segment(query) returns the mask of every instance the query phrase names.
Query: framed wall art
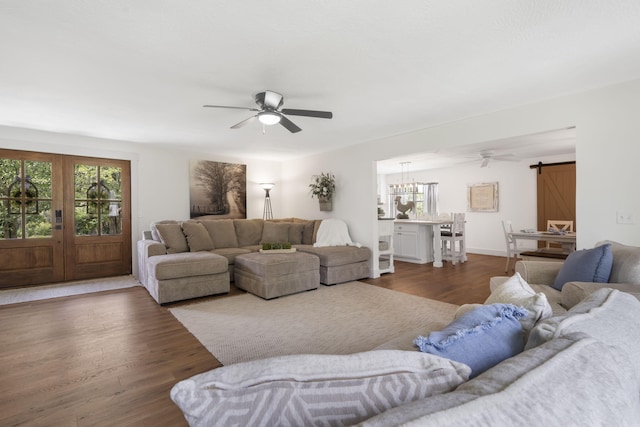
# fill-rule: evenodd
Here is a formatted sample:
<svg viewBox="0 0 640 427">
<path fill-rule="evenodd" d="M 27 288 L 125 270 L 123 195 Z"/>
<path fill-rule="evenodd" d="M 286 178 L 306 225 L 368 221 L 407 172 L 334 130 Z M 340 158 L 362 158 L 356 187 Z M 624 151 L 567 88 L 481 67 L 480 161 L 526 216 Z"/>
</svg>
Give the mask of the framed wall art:
<svg viewBox="0 0 640 427">
<path fill-rule="evenodd" d="M 198 218 L 208 216 L 219 218 L 246 218 L 246 165 L 207 161 L 191 160 L 190 165 L 190 218 Z"/>
<path fill-rule="evenodd" d="M 498 182 L 489 183 L 469 184 L 468 187 L 468 212 L 498 212 Z"/>
</svg>

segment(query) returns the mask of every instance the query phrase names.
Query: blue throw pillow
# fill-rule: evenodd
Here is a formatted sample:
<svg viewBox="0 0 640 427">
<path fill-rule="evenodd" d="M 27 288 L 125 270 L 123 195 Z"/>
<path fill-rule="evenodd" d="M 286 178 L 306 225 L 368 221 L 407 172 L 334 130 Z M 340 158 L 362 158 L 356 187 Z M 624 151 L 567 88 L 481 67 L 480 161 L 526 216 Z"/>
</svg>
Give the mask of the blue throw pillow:
<svg viewBox="0 0 640 427">
<path fill-rule="evenodd" d="M 611 244 L 610 243 L 593 248 L 576 251 L 572 253 L 568 256 L 555 279 L 553 286 L 556 290 L 561 290 L 565 283 L 573 281 L 607 283 L 610 276 L 613 263 L 613 256 L 611 250 Z"/>
<path fill-rule="evenodd" d="M 491 304 L 478 307 L 465 314 L 452 322 L 441 331 L 433 332 L 426 337 L 418 336 L 413 343 L 423 352 L 433 354 L 466 364 L 472 369 L 471 378 L 476 376 L 504 360 L 522 352 L 524 348 L 524 339 L 521 324 L 518 319 L 528 315 L 528 311 L 523 308 L 510 304 Z"/>
</svg>

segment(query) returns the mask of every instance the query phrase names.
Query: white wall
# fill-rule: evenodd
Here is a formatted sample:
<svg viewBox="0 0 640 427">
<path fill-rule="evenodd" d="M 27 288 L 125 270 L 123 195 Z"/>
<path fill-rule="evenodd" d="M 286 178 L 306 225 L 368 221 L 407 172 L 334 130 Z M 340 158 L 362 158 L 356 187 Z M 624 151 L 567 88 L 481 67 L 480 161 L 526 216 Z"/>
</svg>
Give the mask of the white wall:
<svg viewBox="0 0 640 427">
<path fill-rule="evenodd" d="M 223 161 L 248 164 L 247 217 L 262 217 L 264 191 L 256 184 L 266 181 L 275 182 L 276 186 L 272 192 L 274 217 L 295 216 L 310 218 L 338 217 L 346 220 L 354 241 L 371 246 L 377 243 L 377 190 L 376 161 L 447 146 L 464 145 L 542 132 L 572 126 L 577 126 L 577 220 L 580 230 L 577 244 L 579 248 L 589 247 L 599 240 L 609 239 L 640 246 L 640 201 L 635 186 L 640 174 L 637 160 L 640 156 L 640 120 L 636 117 L 640 107 L 640 80 L 466 119 L 402 135 L 385 138 L 318 155 L 301 158 L 284 164 L 239 158 L 222 158 L 213 153 L 199 153 L 146 145 L 4 127 L 0 127 L 0 148 L 5 148 L 124 159 L 132 160 L 132 198 L 134 255 L 136 241 L 140 232 L 152 221 L 169 218 L 188 219 L 188 162 L 192 159 Z M 337 177 L 337 191 L 333 212 L 327 213 L 318 211 L 317 200 L 310 198 L 308 185 L 312 174 L 331 171 Z M 637 223 L 630 225 L 616 224 L 616 210 L 631 213 Z M 510 199 L 518 195 L 501 175 L 501 199 Z M 482 236 L 472 239 L 475 250 L 492 248 L 494 243 L 484 243 Z M 509 206 L 510 218 L 516 222 L 526 214 Z M 462 199 L 456 199 L 450 206 L 458 206 Z M 469 222 L 485 221 L 474 216 Z"/>
</svg>

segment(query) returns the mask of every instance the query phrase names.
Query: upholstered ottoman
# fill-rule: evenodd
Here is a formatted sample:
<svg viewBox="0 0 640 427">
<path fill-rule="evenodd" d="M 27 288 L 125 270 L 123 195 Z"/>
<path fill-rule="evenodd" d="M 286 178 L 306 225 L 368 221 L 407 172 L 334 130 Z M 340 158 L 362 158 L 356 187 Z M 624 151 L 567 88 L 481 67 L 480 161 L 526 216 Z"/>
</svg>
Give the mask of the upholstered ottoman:
<svg viewBox="0 0 640 427">
<path fill-rule="evenodd" d="M 235 259 L 235 285 L 239 288 L 265 299 L 270 299 L 307 290 L 317 289 L 320 283 L 319 258 L 313 255 L 298 252 L 279 254 L 267 254 L 254 251 L 254 253 L 238 255 Z"/>
<path fill-rule="evenodd" d="M 369 277 L 369 260 L 371 257 L 371 251 L 368 247 L 342 246 L 314 247 L 311 245 L 298 245 L 297 250 L 316 256 L 320 259 L 320 280 L 322 284 L 328 285 L 332 285 L 356 280 Z"/>
</svg>

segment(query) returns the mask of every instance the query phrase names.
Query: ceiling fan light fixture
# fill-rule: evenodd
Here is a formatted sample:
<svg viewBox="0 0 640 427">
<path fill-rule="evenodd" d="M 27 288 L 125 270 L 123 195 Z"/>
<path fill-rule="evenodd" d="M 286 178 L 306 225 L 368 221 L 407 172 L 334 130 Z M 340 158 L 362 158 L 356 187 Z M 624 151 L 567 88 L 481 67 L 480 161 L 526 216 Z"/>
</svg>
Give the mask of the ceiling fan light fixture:
<svg viewBox="0 0 640 427">
<path fill-rule="evenodd" d="M 265 112 L 260 112 L 258 115 L 258 120 L 262 123 L 266 125 L 273 125 L 279 123 L 281 119 L 280 115 L 274 112 L 268 111 L 263 111 Z"/>
</svg>

